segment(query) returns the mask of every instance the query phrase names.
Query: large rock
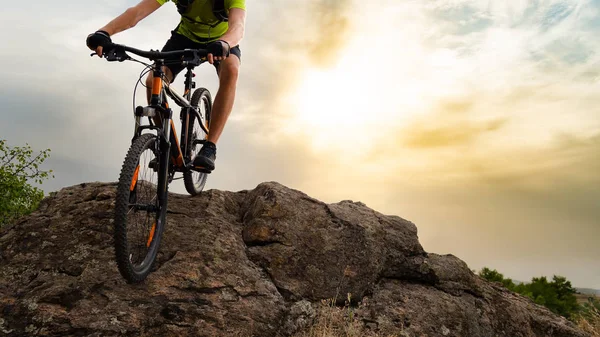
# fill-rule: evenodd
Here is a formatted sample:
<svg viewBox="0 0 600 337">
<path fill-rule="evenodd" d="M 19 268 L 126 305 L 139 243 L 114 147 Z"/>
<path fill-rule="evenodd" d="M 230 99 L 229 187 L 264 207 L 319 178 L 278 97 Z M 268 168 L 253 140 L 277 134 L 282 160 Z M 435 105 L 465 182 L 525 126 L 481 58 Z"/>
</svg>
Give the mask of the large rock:
<svg viewBox="0 0 600 337">
<path fill-rule="evenodd" d="M 115 184 L 91 183 L 66 188 L 45 199 L 38 211 L 0 230 L 0 335 L 13 336 L 35 335 L 46 336 L 84 335 L 98 336 L 285 336 L 309 327 L 316 317 L 314 303 L 324 299 L 335 299 L 341 305 L 350 293 L 353 304 L 362 301 L 354 312 L 373 332 L 410 336 L 586 336 L 570 323 L 525 298 L 488 283 L 472 273 L 465 263 L 454 257 L 426 253 L 418 242 L 416 225 L 397 217 L 380 214 L 359 203 L 345 201 L 335 204 L 326 204 L 276 183 L 263 183 L 252 191 L 226 192 L 210 190 L 197 197 L 170 194 L 168 222 L 155 270 L 142 285 L 128 285 L 121 277 L 116 268 L 112 243 L 112 216 Z"/>
</svg>

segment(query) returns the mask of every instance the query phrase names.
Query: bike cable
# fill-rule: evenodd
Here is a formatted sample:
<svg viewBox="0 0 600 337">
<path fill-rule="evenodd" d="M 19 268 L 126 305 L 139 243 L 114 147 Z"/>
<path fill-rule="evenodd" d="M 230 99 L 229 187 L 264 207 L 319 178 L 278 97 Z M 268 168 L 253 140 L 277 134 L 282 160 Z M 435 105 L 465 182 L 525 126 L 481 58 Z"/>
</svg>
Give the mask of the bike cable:
<svg viewBox="0 0 600 337">
<path fill-rule="evenodd" d="M 142 70 L 138 79 L 134 87 L 133 94 L 133 103 L 132 105 L 134 114 L 135 116 L 136 106 L 136 100 L 137 88 L 140 83 L 145 89 L 148 86 L 143 83 L 142 82 L 142 78 L 150 72 L 152 71 L 153 64 L 147 64 L 138 60 L 132 58 L 129 60 L 145 65 L 145 66 Z M 182 62 L 180 61 L 174 61 L 172 62 L 165 62 L 165 65 L 174 64 L 178 64 Z M 166 74 L 163 73 L 162 80 L 168 82 L 168 78 L 167 80 Z"/>
<path fill-rule="evenodd" d="M 133 94 L 133 110 L 135 116 L 136 106 L 136 98 L 137 88 L 140 83 L 141 83 L 141 79 L 152 70 L 152 65 L 144 64 L 146 65 L 140 74 L 140 75 L 134 87 Z M 146 85 L 142 83 L 142 86 L 147 87 Z M 143 64 L 145 63 L 141 62 L 139 62 Z"/>
</svg>

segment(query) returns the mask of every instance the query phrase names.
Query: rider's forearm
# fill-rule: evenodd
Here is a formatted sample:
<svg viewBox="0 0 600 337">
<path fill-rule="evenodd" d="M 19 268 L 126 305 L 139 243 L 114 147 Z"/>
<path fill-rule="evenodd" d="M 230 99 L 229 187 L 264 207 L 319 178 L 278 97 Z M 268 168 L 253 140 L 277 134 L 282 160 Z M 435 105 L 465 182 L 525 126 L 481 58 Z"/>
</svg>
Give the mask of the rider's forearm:
<svg viewBox="0 0 600 337">
<path fill-rule="evenodd" d="M 241 23 L 230 24 L 228 31 L 221 37 L 221 40 L 223 40 L 227 42 L 232 47 L 239 45 L 239 44 L 242 40 L 244 36 L 244 24 L 240 22 Z"/>
<path fill-rule="evenodd" d="M 139 13 L 139 10 L 135 7 L 131 7 L 122 14 L 114 19 L 105 26 L 99 29 L 105 31 L 111 36 L 118 33 L 133 27 L 143 18 Z"/>
<path fill-rule="evenodd" d="M 122 14 L 100 29 L 105 31 L 111 36 L 118 33 L 133 27 L 140 21 L 149 15 L 160 7 L 162 4 L 155 0 L 141 0 L 138 4 L 128 9 Z"/>
</svg>

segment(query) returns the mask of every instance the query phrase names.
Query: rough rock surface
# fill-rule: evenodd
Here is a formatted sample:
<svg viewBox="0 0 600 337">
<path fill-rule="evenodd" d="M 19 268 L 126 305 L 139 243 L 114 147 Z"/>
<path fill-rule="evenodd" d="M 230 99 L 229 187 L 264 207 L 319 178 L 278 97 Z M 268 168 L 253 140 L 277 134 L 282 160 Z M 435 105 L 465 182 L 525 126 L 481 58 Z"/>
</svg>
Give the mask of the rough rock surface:
<svg viewBox="0 0 600 337">
<path fill-rule="evenodd" d="M 116 269 L 112 239 L 112 215 L 115 184 L 89 183 L 66 188 L 45 199 L 38 211 L 0 230 L 0 336 L 287 336 L 311 325 L 315 318 L 315 307 L 319 300 L 337 298 L 341 305 L 349 292 L 362 303 L 355 313 L 366 325 L 377 332 L 402 336 L 475 336 L 480 337 L 561 336 L 586 336 L 566 320 L 520 296 L 488 283 L 472 273 L 466 264 L 455 257 L 427 254 L 419 243 L 415 225 L 398 217 L 380 214 L 359 203 L 347 201 L 329 205 L 276 183 L 263 183 L 253 190 L 234 193 L 212 190 L 195 197 L 170 194 L 167 226 L 155 270 L 142 285 L 128 285 Z"/>
</svg>

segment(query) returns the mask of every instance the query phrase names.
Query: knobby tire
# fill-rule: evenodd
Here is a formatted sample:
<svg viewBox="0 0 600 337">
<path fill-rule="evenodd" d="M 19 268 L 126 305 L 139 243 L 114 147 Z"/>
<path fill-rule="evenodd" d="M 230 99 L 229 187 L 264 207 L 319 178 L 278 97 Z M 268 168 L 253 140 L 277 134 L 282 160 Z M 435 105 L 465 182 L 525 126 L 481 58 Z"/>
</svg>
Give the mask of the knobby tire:
<svg viewBox="0 0 600 337">
<path fill-rule="evenodd" d="M 145 183 L 137 180 L 134 186 L 134 174 L 140 175 L 140 170 L 147 169 L 141 165 L 149 165 L 144 162 L 140 164 L 140 158 L 145 151 L 150 150 L 157 160 L 160 156 L 157 136 L 153 134 L 143 134 L 133 141 L 123 163 L 117 189 L 115 204 L 114 227 L 114 237 L 116 261 L 118 266 L 118 270 L 128 283 L 138 283 L 144 281 L 153 268 L 159 248 L 166 218 L 166 205 L 158 205 L 158 186 L 152 187 L 152 183 Z M 139 196 L 145 189 L 147 184 L 149 192 L 144 194 L 153 199 L 156 206 L 152 228 L 147 235 L 148 244 L 147 251 L 140 266 L 136 267 L 131 260 L 133 253 L 133 239 L 135 228 L 133 223 L 128 223 L 128 216 L 136 210 L 129 205 L 132 201 L 137 205 Z M 150 215 L 150 210 L 146 216 L 147 220 Z M 143 216 L 143 211 L 135 211 L 139 213 Z M 152 205 L 152 199 L 147 204 Z M 137 247 L 139 251 L 139 241 Z M 150 172 L 151 178 L 153 173 Z"/>
<path fill-rule="evenodd" d="M 184 155 L 193 160 L 195 156 L 199 151 L 202 145 L 193 146 L 193 140 L 200 138 L 204 139 L 205 134 L 199 125 L 199 118 L 194 110 L 189 113 L 189 123 L 188 134 L 186 138 L 185 151 Z M 188 171 L 183 173 L 184 183 L 186 190 L 190 195 L 194 196 L 202 192 L 205 186 L 208 174 L 195 171 Z M 205 116 L 204 117 L 210 127 L 210 116 L 212 108 L 212 99 L 209 90 L 205 88 L 198 88 L 193 94 L 190 103 L 194 107 L 199 107 L 199 104 L 203 104 Z M 198 110 L 202 113 L 202 108 Z M 181 130 L 185 130 L 183 126 Z"/>
</svg>

